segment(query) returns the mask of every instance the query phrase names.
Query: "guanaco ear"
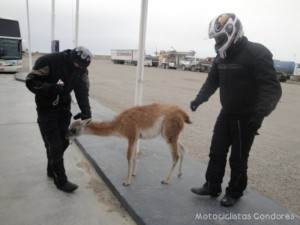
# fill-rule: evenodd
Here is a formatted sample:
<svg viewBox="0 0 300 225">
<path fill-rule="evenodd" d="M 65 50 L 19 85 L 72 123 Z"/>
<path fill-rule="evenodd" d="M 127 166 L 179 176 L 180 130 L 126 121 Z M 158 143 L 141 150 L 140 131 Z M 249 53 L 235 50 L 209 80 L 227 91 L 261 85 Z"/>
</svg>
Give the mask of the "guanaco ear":
<svg viewBox="0 0 300 225">
<path fill-rule="evenodd" d="M 86 126 L 92 122 L 92 119 L 89 118 L 89 119 L 82 120 L 81 123 L 82 124 L 85 126 Z"/>
</svg>

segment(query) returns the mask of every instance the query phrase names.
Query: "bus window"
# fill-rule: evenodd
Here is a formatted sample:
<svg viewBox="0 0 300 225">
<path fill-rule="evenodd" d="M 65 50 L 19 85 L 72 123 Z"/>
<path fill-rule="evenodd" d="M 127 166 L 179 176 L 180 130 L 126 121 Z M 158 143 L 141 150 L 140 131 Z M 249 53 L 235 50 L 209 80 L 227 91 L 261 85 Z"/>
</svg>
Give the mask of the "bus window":
<svg viewBox="0 0 300 225">
<path fill-rule="evenodd" d="M 16 59 L 22 59 L 22 54 L 20 46 L 21 46 L 21 41 L 19 40 L 14 40 L 4 39 L 0 38 L 0 59 L 8 60 L 11 59 L 11 60 Z"/>
</svg>

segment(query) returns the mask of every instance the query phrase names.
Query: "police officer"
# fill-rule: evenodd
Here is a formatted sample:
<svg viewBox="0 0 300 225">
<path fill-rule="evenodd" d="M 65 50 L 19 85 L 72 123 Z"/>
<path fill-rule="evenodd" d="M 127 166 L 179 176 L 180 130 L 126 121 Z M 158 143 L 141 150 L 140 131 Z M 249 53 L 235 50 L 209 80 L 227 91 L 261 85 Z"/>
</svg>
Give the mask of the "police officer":
<svg viewBox="0 0 300 225">
<path fill-rule="evenodd" d="M 210 157 L 206 173 L 206 182 L 201 188 L 192 188 L 192 192 L 199 195 L 217 197 L 221 194 L 221 186 L 225 170 L 227 154 L 231 146 L 229 162 L 231 170 L 230 179 L 225 195 L 221 200 L 221 205 L 226 207 L 234 205 L 237 199 L 241 197 L 247 185 L 247 173 L 249 153 L 255 137 L 265 117 L 269 115 L 275 108 L 282 94 L 280 83 L 277 79 L 273 63 L 271 52 L 261 44 L 250 42 L 244 35 L 242 24 L 235 14 L 229 13 L 225 13 L 220 15 L 211 21 L 209 27 L 209 38 L 215 38 L 215 50 L 217 54 L 215 58 L 207 78 L 196 97 L 190 104 L 191 111 L 195 111 L 199 106 L 210 98 L 219 87 L 220 91 L 220 100 L 222 107 L 214 127 L 209 156 Z"/>
<path fill-rule="evenodd" d="M 67 50 L 57 53 L 46 54 L 37 59 L 32 70 L 27 76 L 26 81 L 26 85 L 29 90 L 35 94 L 35 100 L 37 108 L 38 119 L 37 119 L 39 127 L 45 146 L 48 160 L 47 173 L 48 177 L 53 178 L 56 186 L 59 190 L 71 193 L 79 187 L 75 184 L 71 183 L 67 178 L 64 165 L 64 153 L 70 142 L 64 137 L 67 131 L 71 120 L 71 91 L 74 91 L 81 113 L 76 116 L 84 119 L 91 118 L 91 113 L 89 99 L 89 80 L 87 67 L 91 64 L 92 54 L 86 47 L 77 47 L 72 50 Z"/>
</svg>

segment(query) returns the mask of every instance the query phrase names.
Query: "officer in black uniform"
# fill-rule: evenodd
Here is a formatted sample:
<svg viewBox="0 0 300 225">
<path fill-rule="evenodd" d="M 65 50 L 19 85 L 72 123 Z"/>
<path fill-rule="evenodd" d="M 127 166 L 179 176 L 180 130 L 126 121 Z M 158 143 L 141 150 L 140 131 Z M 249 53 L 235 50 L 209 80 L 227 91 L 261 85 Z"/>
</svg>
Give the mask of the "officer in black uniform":
<svg viewBox="0 0 300 225">
<path fill-rule="evenodd" d="M 92 53 L 86 48 L 81 46 L 71 50 L 67 50 L 57 53 L 46 54 L 37 59 L 32 71 L 27 76 L 26 81 L 26 85 L 29 90 L 35 94 L 35 100 L 37 108 L 38 119 L 37 119 L 39 127 L 46 149 L 48 161 L 47 172 L 48 177 L 53 178 L 57 188 L 65 192 L 72 192 L 78 188 L 78 186 L 68 181 L 65 170 L 63 158 L 65 152 L 70 142 L 64 137 L 67 131 L 71 120 L 71 91 L 74 91 L 81 113 L 78 114 L 76 118 L 86 119 L 91 117 L 91 113 L 89 99 L 89 81 L 87 68 L 90 64 L 92 57 Z"/>
<path fill-rule="evenodd" d="M 192 192 L 199 195 L 206 195 L 217 197 L 221 194 L 221 186 L 225 171 L 227 153 L 231 146 L 231 151 L 229 160 L 231 171 L 230 181 L 226 189 L 226 193 L 221 201 L 221 205 L 226 206 L 232 206 L 242 196 L 247 184 L 247 164 L 250 150 L 258 130 L 260 128 L 265 117 L 269 115 L 275 108 L 282 94 L 280 83 L 277 79 L 274 67 L 271 53 L 267 48 L 260 44 L 251 42 L 244 36 L 242 25 L 239 19 L 233 13 L 226 13 L 217 17 L 210 22 L 209 29 L 209 37 L 215 39 L 215 50 L 217 54 L 215 58 L 210 71 L 206 80 L 195 99 L 190 104 L 191 110 L 195 111 L 202 103 L 206 102 L 215 91 L 220 87 L 220 99 L 222 107 L 214 127 L 209 156 L 210 158 L 206 173 L 206 182 L 201 188 L 192 188 Z"/>
</svg>

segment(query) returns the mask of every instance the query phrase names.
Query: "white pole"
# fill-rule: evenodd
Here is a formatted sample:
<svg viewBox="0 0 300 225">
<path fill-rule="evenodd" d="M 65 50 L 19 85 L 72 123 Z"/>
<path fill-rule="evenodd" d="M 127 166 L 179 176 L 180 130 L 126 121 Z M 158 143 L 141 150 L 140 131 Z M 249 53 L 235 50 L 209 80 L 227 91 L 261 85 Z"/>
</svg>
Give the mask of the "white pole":
<svg viewBox="0 0 300 225">
<path fill-rule="evenodd" d="M 52 0 L 52 7 L 51 22 L 51 41 L 54 41 L 55 39 L 55 0 Z"/>
<path fill-rule="evenodd" d="M 29 11 L 29 7 L 28 0 L 26 0 L 27 13 L 27 17 L 28 31 L 28 45 L 29 61 L 28 59 L 29 63 L 29 72 L 32 68 L 32 61 L 31 46 L 30 30 L 30 26 Z"/>
<path fill-rule="evenodd" d="M 145 47 L 146 32 L 147 16 L 148 4 L 148 0 L 142 0 L 141 6 L 140 27 L 139 39 L 138 56 L 138 60 L 136 76 L 136 80 L 135 99 L 135 105 L 141 105 L 142 103 L 143 83 L 144 71 L 144 67 Z M 139 140 L 137 143 L 137 150 L 136 148 L 137 154 L 139 151 Z"/>
<path fill-rule="evenodd" d="M 145 47 L 146 32 L 147 16 L 148 4 L 148 0 L 142 0 L 141 8 L 140 25 L 139 41 L 138 54 L 138 60 L 136 76 L 136 81 L 135 100 L 135 105 L 141 105 L 142 103 L 143 82 L 144 70 Z"/>
<path fill-rule="evenodd" d="M 76 0 L 76 8 L 75 23 L 75 34 L 74 47 L 77 47 L 78 45 L 78 38 L 79 22 L 79 0 Z"/>
</svg>

